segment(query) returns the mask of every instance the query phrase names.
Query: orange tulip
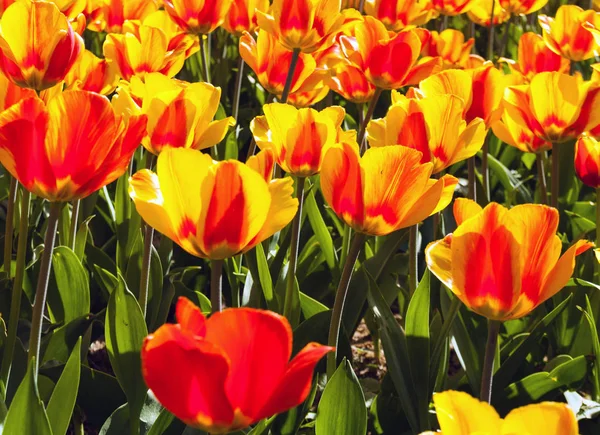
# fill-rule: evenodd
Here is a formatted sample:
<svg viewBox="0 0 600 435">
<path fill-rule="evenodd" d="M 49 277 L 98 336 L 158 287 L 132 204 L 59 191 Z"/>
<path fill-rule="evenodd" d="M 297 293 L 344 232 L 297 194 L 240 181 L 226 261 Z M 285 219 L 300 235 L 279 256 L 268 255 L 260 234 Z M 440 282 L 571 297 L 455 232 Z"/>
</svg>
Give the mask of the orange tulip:
<svg viewBox="0 0 600 435">
<path fill-rule="evenodd" d="M 542 433 L 546 435 L 579 435 L 578 426 L 576 417 L 567 404 L 554 402 L 544 402 L 521 407 L 511 410 L 503 420 L 490 404 L 478 400 L 463 392 L 449 390 L 434 394 L 433 400 L 439 424 L 443 434 L 468 434 L 483 433 L 508 435 L 513 434 L 531 434 Z"/>
<path fill-rule="evenodd" d="M 360 69 L 349 63 L 337 65 L 333 70 L 331 75 L 328 79 L 328 85 L 332 90 L 351 102 L 358 103 L 365 103 L 371 100 L 375 92 L 375 87 L 366 77 Z"/>
<path fill-rule="evenodd" d="M 454 95 L 447 94 L 420 99 L 422 100 L 406 99 L 391 106 L 385 118 L 371 121 L 367 128 L 367 136 L 369 144 L 374 147 L 379 147 L 391 145 L 403 145 L 422 152 L 421 163 L 431 162 L 433 166 L 433 173 L 438 173 L 453 164 L 473 156 L 482 148 L 487 132 L 482 118 L 476 118 L 467 123 L 464 119 L 464 103 L 461 98 Z"/>
<path fill-rule="evenodd" d="M 430 3 L 417 0 L 366 0 L 364 6 L 365 13 L 378 19 L 390 30 L 394 31 L 398 31 L 410 26 L 417 26 L 425 24 L 436 15 L 435 11 Z"/>
<path fill-rule="evenodd" d="M 169 77 L 176 75 L 182 68 L 185 60 L 200 49 L 198 39 L 182 33 L 169 19 L 162 10 L 148 16 L 142 25 L 131 22 L 126 23 L 123 27 L 125 34 L 108 34 L 103 47 L 105 57 L 111 62 L 116 64 L 121 77 L 128 81 L 135 75 L 143 77 L 148 73 L 159 72 Z"/>
<path fill-rule="evenodd" d="M 456 199 L 454 206 L 454 215 L 458 226 L 454 233 L 428 245 L 425 252 L 428 267 L 468 308 L 489 319 L 505 321 L 522 317 L 528 314 L 539 305 L 562 289 L 570 278 L 575 266 L 575 257 L 592 247 L 593 243 L 580 239 L 561 256 L 562 240 L 556 235 L 559 217 L 558 210 L 547 206 L 530 204 L 520 205 L 508 210 L 499 204 L 491 203 L 483 210 L 474 200 Z"/>
<path fill-rule="evenodd" d="M 298 202 L 292 195 L 293 190 L 291 177 L 274 180 L 269 183 L 256 171 L 238 161 L 233 160 L 214 162 L 208 155 L 192 149 L 167 147 L 159 154 L 156 173 L 146 170 L 139 171 L 130 178 L 130 195 L 144 221 L 175 242 L 192 255 L 213 260 L 224 259 L 249 250 L 287 225 L 297 213 Z"/>
<path fill-rule="evenodd" d="M 500 0 L 500 6 L 504 9 L 511 14 L 516 15 L 528 15 L 539 10 L 547 4 L 549 0 Z"/>
<path fill-rule="evenodd" d="M 117 112 L 106 97 L 86 91 L 65 91 L 45 103 L 37 97 L 26 99 L 8 109 L 0 115 L 0 162 L 25 188 L 36 195 L 52 201 L 67 201 L 83 198 L 115 180 L 127 170 L 131 158 L 142 138 L 146 122 L 145 116 L 133 116 Z"/>
<path fill-rule="evenodd" d="M 421 164 L 422 153 L 407 147 L 393 146 L 370 148 L 360 157 L 357 143 L 346 141 L 333 146 L 326 152 L 321 169 L 321 187 L 325 200 L 342 220 L 358 232 L 378 236 L 417 224 L 429 216 L 443 209 L 451 202 L 453 193 L 458 180 L 450 175 L 445 175 L 438 180 L 430 179 L 433 167 L 432 163 Z"/>
<path fill-rule="evenodd" d="M 84 13 L 92 20 L 88 20 L 88 29 L 99 32 L 104 30 L 108 33 L 122 33 L 124 24 L 128 21 L 136 20 L 141 21 L 149 15 L 158 10 L 158 2 L 155 0 L 89 0 Z"/>
<path fill-rule="evenodd" d="M 433 6 L 436 11 L 442 15 L 451 16 L 459 15 L 468 11 L 473 5 L 477 0 L 432 0 Z"/>
<path fill-rule="evenodd" d="M 355 24 L 355 36 L 343 35 L 339 38 L 344 53 L 351 63 L 363 72 L 368 80 L 377 87 L 384 89 L 396 89 L 406 85 L 417 83 L 441 66 L 441 59 L 427 59 L 425 63 L 417 63 L 424 42 L 429 38 L 429 32 L 423 29 L 403 31 L 399 33 L 389 32 L 385 27 L 382 22 L 367 15 L 363 20 Z"/>
<path fill-rule="evenodd" d="M 248 308 L 227 309 L 206 319 L 198 307 L 186 298 L 178 298 L 175 314 L 178 324 L 165 324 L 144 340 L 141 353 L 143 375 L 147 384 L 162 405 L 186 424 L 216 434 L 229 433 L 246 427 L 262 419 L 300 405 L 307 397 L 311 389 L 314 368 L 319 360 L 333 348 L 310 342 L 289 362 L 292 351 L 292 330 L 286 318 L 273 312 Z"/>
<path fill-rule="evenodd" d="M 469 19 L 476 24 L 482 26 L 489 27 L 492 21 L 492 1 L 495 1 L 493 20 L 494 26 L 500 25 L 508 20 L 511 16 L 509 12 L 502 7 L 499 0 L 477 0 L 473 2 L 471 9 L 467 13 Z"/>
<path fill-rule="evenodd" d="M 259 27 L 277 38 L 282 45 L 290 50 L 298 49 L 303 52 L 310 53 L 332 43 L 335 34 L 341 27 L 344 21 L 344 17 L 340 12 L 341 0 L 274 0 L 269 14 L 256 10 Z"/>
<path fill-rule="evenodd" d="M 585 11 L 579 7 L 574 5 L 564 5 L 558 8 L 555 18 L 544 15 L 538 17 L 539 23 L 542 28 L 544 40 L 550 49 L 556 53 L 572 61 L 582 61 L 593 57 L 595 51 L 599 48 L 593 36 L 587 29 L 583 27 L 584 23 L 589 22 L 594 28 L 600 28 L 600 14 L 592 10 Z"/>
<path fill-rule="evenodd" d="M 207 1 L 187 0 L 163 0 L 165 9 L 174 21 L 184 30 L 189 33 L 196 34 L 207 34 L 212 32 L 224 22 L 225 16 L 232 4 L 232 0 Z"/>
<path fill-rule="evenodd" d="M 523 82 L 529 82 L 537 73 L 554 71 L 564 73 L 569 73 L 570 69 L 570 61 L 550 50 L 541 36 L 532 32 L 526 32 L 521 36 L 518 46 L 518 56 L 517 61 L 503 58 L 502 60 L 506 62 L 513 73 L 522 76 Z"/>
<path fill-rule="evenodd" d="M 111 94 L 117 86 L 118 78 L 115 64 L 109 62 L 105 59 L 98 58 L 90 50 L 84 50 L 82 54 L 69 73 L 64 79 L 68 89 L 85 90 L 105 95 Z"/>
<path fill-rule="evenodd" d="M 576 173 L 583 183 L 596 189 L 600 188 L 600 145 L 597 140 L 586 135 L 579 138 L 576 143 L 575 150 L 575 165 Z"/>
<path fill-rule="evenodd" d="M 0 68 L 10 80 L 20 86 L 36 89 L 40 91 L 51 87 L 62 81 L 73 65 L 83 48 L 83 41 L 73 30 L 66 18 L 53 3 L 24 0 L 15 3 L 8 7 L 0 20 Z"/>
<path fill-rule="evenodd" d="M 144 114 L 148 117 L 147 130 L 147 135 L 142 142 L 145 148 L 152 153 L 158 155 L 165 147 L 203 149 L 216 145 L 223 140 L 231 126 L 235 125 L 235 120 L 231 117 L 213 121 L 219 106 L 221 89 L 206 83 L 194 83 L 190 84 L 171 79 L 159 73 L 153 73 L 146 76 L 145 82 L 133 77 L 128 89 L 125 85 L 119 89 L 116 103 L 126 111 L 137 114 Z M 141 104 L 136 103 L 136 99 L 141 100 Z"/>
<path fill-rule="evenodd" d="M 18 86 L 9 80 L 4 74 L 0 73 L 0 113 L 13 105 L 18 103 L 23 100 L 28 98 L 35 97 L 36 93 L 32 89 L 24 88 Z"/>
<path fill-rule="evenodd" d="M 239 36 L 244 32 L 254 32 L 257 26 L 256 10 L 263 12 L 267 11 L 269 7 L 269 0 L 233 0 L 223 22 L 223 28 L 228 32 L 237 36 Z"/>
<path fill-rule="evenodd" d="M 302 177 L 312 176 L 319 173 L 326 150 L 337 142 L 342 133 L 341 126 L 345 116 L 345 111 L 342 107 L 336 106 L 329 107 L 319 112 L 313 109 L 298 109 L 288 104 L 275 103 L 263 105 L 265 116 L 257 116 L 252 122 L 250 127 L 259 148 L 273 150 L 278 163 L 285 172 Z"/>
<path fill-rule="evenodd" d="M 439 33 L 432 30 L 431 37 L 428 42 L 424 47 L 422 55 L 435 57 L 438 56 L 442 58 L 444 68 L 466 68 L 470 57 L 472 47 L 475 41 L 473 37 L 465 42 L 464 34 L 460 31 L 453 29 L 447 29 Z"/>
</svg>

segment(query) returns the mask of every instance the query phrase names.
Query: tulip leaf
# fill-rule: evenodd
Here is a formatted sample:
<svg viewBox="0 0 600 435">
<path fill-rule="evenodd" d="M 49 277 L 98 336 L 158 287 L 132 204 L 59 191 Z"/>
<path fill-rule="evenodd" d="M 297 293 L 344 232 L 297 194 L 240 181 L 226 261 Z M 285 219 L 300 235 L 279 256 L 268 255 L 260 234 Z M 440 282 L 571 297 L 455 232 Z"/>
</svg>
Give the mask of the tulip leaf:
<svg viewBox="0 0 600 435">
<path fill-rule="evenodd" d="M 593 310 L 588 296 L 586 294 L 586 309 L 584 310 L 580 308 L 590 327 L 590 333 L 592 340 L 592 348 L 594 353 L 595 361 L 600 361 L 600 345 L 597 327 Z M 600 396 L 600 364 L 594 363 L 592 369 L 593 374 L 591 379 L 593 387 L 593 397 L 596 401 Z"/>
<path fill-rule="evenodd" d="M 129 175 L 127 172 L 117 180 L 115 200 L 117 247 L 117 265 L 120 270 L 124 271 L 133 250 L 135 244 L 141 233 L 141 218 L 137 212 L 129 196 L 128 190 L 129 184 Z"/>
<path fill-rule="evenodd" d="M 117 408 L 104 423 L 99 431 L 99 435 L 111 435 L 124 434 L 128 433 L 129 425 L 129 407 L 127 403 Z"/>
<path fill-rule="evenodd" d="M 274 295 L 272 279 L 263 246 L 259 242 L 254 250 L 256 261 L 256 270 L 258 277 L 258 281 L 263 291 L 263 295 L 269 309 L 277 311 L 278 309 L 278 305 Z"/>
<path fill-rule="evenodd" d="M 42 339 L 42 364 L 52 360 L 64 363 L 68 360 L 69 356 L 76 345 L 79 338 L 84 335 L 94 321 L 94 317 L 88 314 L 73 320 L 72 321 L 53 330 Z"/>
<path fill-rule="evenodd" d="M 40 398 L 36 378 L 34 374 L 35 367 L 33 358 L 29 363 L 27 372 L 25 377 L 21 383 L 11 403 L 6 419 L 3 433 L 7 434 L 32 435 L 51 435 L 53 434 L 47 414 L 43 403 Z"/>
<path fill-rule="evenodd" d="M 318 406 L 316 422 L 315 423 L 316 435 L 365 435 L 367 428 L 367 410 L 363 391 L 350 363 L 344 359 L 327 384 Z"/>
<path fill-rule="evenodd" d="M 95 427 L 101 427 L 105 420 L 121 405 L 127 400 L 116 378 L 100 371 L 92 369 L 82 364 L 80 383 L 77 401 L 77 405 L 86 416 L 87 421 Z"/>
<path fill-rule="evenodd" d="M 303 315 L 305 319 L 308 319 L 314 315 L 325 311 L 329 311 L 327 307 L 318 301 L 307 295 L 301 292 L 300 293 L 300 302 Z"/>
<path fill-rule="evenodd" d="M 147 389 L 141 374 L 141 367 L 140 352 L 144 339 L 148 333 L 145 320 L 140 307 L 136 299 L 127 288 L 122 278 L 120 278 L 120 283 L 110 296 L 106 313 L 105 330 L 107 348 L 111 364 L 117 379 L 127 397 L 133 419 L 137 420 L 145 400 Z"/>
<path fill-rule="evenodd" d="M 101 267 L 96 264 L 93 264 L 95 274 L 96 282 L 109 296 L 119 284 L 119 281 L 114 274 L 107 270 Z"/>
<path fill-rule="evenodd" d="M 164 435 L 173 433 L 179 435 L 184 431 L 185 424 L 179 420 L 175 418 L 175 416 L 166 409 L 162 409 L 160 413 L 150 428 L 146 435 Z"/>
<path fill-rule="evenodd" d="M 50 318 L 53 323 L 67 323 L 90 312 L 90 292 L 88 275 L 76 254 L 69 248 L 65 246 L 59 246 L 54 249 L 52 257 L 52 276 L 49 284 L 47 302 Z"/>
<path fill-rule="evenodd" d="M 405 329 L 406 327 L 406 342 L 412 378 L 417 396 L 419 421 L 422 429 L 428 427 L 428 419 L 430 396 L 429 374 L 430 354 L 430 332 L 429 328 L 430 322 L 430 274 L 427 268 L 418 286 L 409 303 L 406 318 Z"/>
<path fill-rule="evenodd" d="M 534 202 L 530 192 L 501 161 L 497 159 L 492 155 L 488 153 L 488 162 L 489 168 L 498 178 L 498 179 L 505 189 L 507 196 L 515 190 L 523 202 L 528 203 Z M 481 156 L 482 151 L 478 151 L 478 156 Z"/>
<path fill-rule="evenodd" d="M 90 233 L 89 224 L 94 217 L 93 215 L 83 221 L 80 225 L 77 231 L 75 243 L 75 247 L 74 251 L 76 255 L 82 263 L 85 254 L 85 250 L 88 238 Z"/>
<path fill-rule="evenodd" d="M 65 434 L 67 431 L 76 400 L 80 380 L 81 338 L 79 338 L 64 368 L 61 376 L 55 386 L 51 397 L 48 403 L 47 410 L 49 420 L 53 434 Z"/>
<path fill-rule="evenodd" d="M 315 197 L 315 189 L 311 189 L 305 199 L 304 204 L 308 219 L 318 241 L 328 266 L 332 270 L 336 267 L 337 259 L 330 231 L 327 227 L 319 209 Z"/>
</svg>

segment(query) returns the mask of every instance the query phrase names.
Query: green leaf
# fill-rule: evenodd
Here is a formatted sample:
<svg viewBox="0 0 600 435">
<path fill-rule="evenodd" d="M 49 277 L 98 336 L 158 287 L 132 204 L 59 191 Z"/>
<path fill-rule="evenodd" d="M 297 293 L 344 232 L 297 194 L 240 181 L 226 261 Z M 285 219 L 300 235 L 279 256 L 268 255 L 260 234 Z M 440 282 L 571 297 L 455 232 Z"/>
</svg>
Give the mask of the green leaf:
<svg viewBox="0 0 600 435">
<path fill-rule="evenodd" d="M 109 418 L 105 421 L 100 430 L 99 435 L 119 435 L 128 433 L 129 425 L 129 408 L 128 404 L 123 404 L 112 413 Z"/>
<path fill-rule="evenodd" d="M 80 380 L 80 371 L 81 337 L 73 350 L 55 387 L 51 397 L 48 403 L 47 411 L 50 424 L 53 434 L 66 434 L 75 404 Z"/>
<path fill-rule="evenodd" d="M 303 315 L 305 319 L 307 319 L 318 313 L 323 312 L 328 310 L 328 308 L 320 302 L 301 292 L 300 293 L 300 302 Z"/>
<path fill-rule="evenodd" d="M 101 427 L 105 420 L 121 405 L 126 402 L 126 398 L 116 378 L 103 372 L 92 369 L 82 364 L 80 384 L 77 400 L 77 404 L 84 414 L 88 422 L 95 427 Z"/>
<path fill-rule="evenodd" d="M 43 338 L 42 345 L 43 353 L 42 364 L 52 360 L 62 362 L 66 362 L 73 349 L 76 345 L 80 337 L 83 336 L 93 323 L 94 317 L 89 315 L 85 315 L 69 322 L 69 323 L 53 330 Z"/>
<path fill-rule="evenodd" d="M 150 428 L 146 435 L 163 435 L 168 432 L 170 427 L 176 426 L 180 426 L 181 428 L 178 432 L 180 435 L 183 430 L 185 425 L 177 419 L 166 409 L 162 409 L 162 410 Z"/>
<path fill-rule="evenodd" d="M 127 172 L 117 180 L 115 199 L 115 205 L 117 233 L 117 265 L 120 270 L 126 270 L 126 266 L 131 254 L 134 244 L 141 233 L 141 219 L 134 207 L 128 193 L 129 181 L 129 174 Z"/>
<path fill-rule="evenodd" d="M 140 307 L 136 299 L 127 288 L 122 278 L 119 284 L 110 297 L 106 314 L 105 329 L 106 345 L 112 367 L 119 383 L 126 395 L 131 409 L 132 418 L 137 419 L 142 408 L 146 396 L 147 388 L 142 377 L 141 368 L 140 352 L 144 339 L 148 333 L 145 321 Z"/>
<path fill-rule="evenodd" d="M 306 196 L 304 204 L 308 219 L 316 237 L 320 245 L 321 250 L 325 256 L 325 259 L 329 268 L 333 270 L 336 266 L 337 262 L 337 257 L 335 251 L 331 234 L 325 223 L 317 204 L 315 197 L 315 189 L 311 189 L 311 192 Z"/>
<path fill-rule="evenodd" d="M 417 395 L 419 420 L 421 429 L 425 429 L 429 426 L 428 421 L 430 394 L 429 375 L 430 353 L 430 332 L 429 328 L 430 322 L 430 274 L 427 268 L 418 286 L 409 303 L 407 311 L 405 327 L 408 356 L 411 369 L 411 375 Z"/>
<path fill-rule="evenodd" d="M 59 246 L 54 249 L 52 257 L 52 277 L 49 284 L 47 304 L 50 318 L 53 323 L 67 323 L 90 312 L 90 293 L 89 282 L 87 273 L 76 254 L 69 248 L 65 246 Z"/>
<path fill-rule="evenodd" d="M 34 373 L 35 367 L 33 358 L 29 363 L 27 373 L 19 387 L 13 399 L 7 415 L 3 433 L 7 435 L 17 434 L 22 435 L 51 435 L 53 434 L 47 414 L 43 403 L 40 398 L 38 389 Z"/>
<path fill-rule="evenodd" d="M 367 411 L 363 391 L 350 363 L 344 359 L 326 386 L 318 406 L 316 422 L 316 435 L 365 435 L 367 428 Z"/>
<path fill-rule="evenodd" d="M 74 251 L 80 261 L 83 261 L 86 246 L 89 234 L 90 235 L 89 224 L 94 217 L 93 215 L 83 221 L 80 225 L 76 234 L 75 247 Z"/>
<path fill-rule="evenodd" d="M 598 362 L 600 357 L 600 344 L 598 335 L 598 331 L 589 297 L 586 294 L 586 309 L 584 310 L 580 308 L 589 324 L 592 341 L 592 348 L 594 353 L 595 361 Z M 594 400 L 598 400 L 600 396 L 600 364 L 594 363 L 592 369 L 592 380 Z"/>
<path fill-rule="evenodd" d="M 96 279 L 96 283 L 109 295 L 118 287 L 119 281 L 117 277 L 109 271 L 95 264 L 93 265 Z"/>
<path fill-rule="evenodd" d="M 277 301 L 274 294 L 272 279 L 264 250 L 262 244 L 259 243 L 253 251 L 256 259 L 256 265 L 255 272 L 258 276 L 258 279 L 255 279 L 261 286 L 265 300 L 269 309 L 277 312 L 279 309 Z M 252 266 L 251 273 L 253 268 Z"/>
<path fill-rule="evenodd" d="M 505 189 L 507 196 L 515 190 L 523 202 L 528 203 L 534 202 L 531 194 L 524 184 L 522 184 L 508 168 L 492 155 L 488 153 L 488 162 L 489 168 L 498 178 L 498 179 Z M 478 156 L 481 156 L 482 151 L 478 151 Z"/>
</svg>

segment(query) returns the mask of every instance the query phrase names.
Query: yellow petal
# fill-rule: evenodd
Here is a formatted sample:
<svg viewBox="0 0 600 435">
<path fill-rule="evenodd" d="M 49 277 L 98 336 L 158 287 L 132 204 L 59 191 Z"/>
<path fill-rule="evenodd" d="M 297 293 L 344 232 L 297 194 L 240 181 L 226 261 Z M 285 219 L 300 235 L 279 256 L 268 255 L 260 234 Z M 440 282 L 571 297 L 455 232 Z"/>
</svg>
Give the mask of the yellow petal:
<svg viewBox="0 0 600 435">
<path fill-rule="evenodd" d="M 199 136 L 194 137 L 194 141 L 192 147 L 199 150 L 205 149 L 220 143 L 225 137 L 230 127 L 235 126 L 235 119 L 232 117 L 228 117 L 223 119 L 210 122 L 208 126 L 203 130 Z"/>
<path fill-rule="evenodd" d="M 444 435 L 465 435 L 478 434 L 495 435 L 500 434 L 500 429 L 502 421 L 498 414 L 492 406 L 487 403 L 482 402 L 466 393 L 457 391 L 445 391 L 440 393 L 434 394 L 433 399 L 440 427 Z"/>
<path fill-rule="evenodd" d="M 472 100 L 472 78 L 469 73 L 461 70 L 453 69 L 440 72 L 422 81 L 419 86 L 422 93 L 427 97 L 451 94 L 456 96 L 462 99 L 464 103 L 465 111 L 470 107 Z"/>
<path fill-rule="evenodd" d="M 429 269 L 444 285 L 450 289 L 453 289 L 453 282 L 451 262 L 452 258 L 451 244 L 452 236 L 451 234 L 442 239 L 431 243 L 430 242 L 425 251 L 425 256 L 427 265 Z"/>
<path fill-rule="evenodd" d="M 483 208 L 479 204 L 472 200 L 464 198 L 457 198 L 454 204 L 453 208 L 453 212 L 457 225 L 461 225 L 464 221 L 482 212 Z"/>
<path fill-rule="evenodd" d="M 579 434 L 577 421 L 573 412 L 565 403 L 546 402 L 529 405 L 512 410 L 505 418 L 502 426 L 501 435 L 533 435 L 542 433 L 545 435 L 575 435 Z"/>
</svg>

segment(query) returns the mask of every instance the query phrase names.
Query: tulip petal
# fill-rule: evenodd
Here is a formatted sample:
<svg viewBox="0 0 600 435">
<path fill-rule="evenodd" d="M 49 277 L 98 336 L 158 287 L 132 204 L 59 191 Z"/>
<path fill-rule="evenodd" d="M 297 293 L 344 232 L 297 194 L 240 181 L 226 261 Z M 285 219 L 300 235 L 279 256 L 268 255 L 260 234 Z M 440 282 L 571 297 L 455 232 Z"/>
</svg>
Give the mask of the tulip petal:
<svg viewBox="0 0 600 435">
<path fill-rule="evenodd" d="M 192 334 L 199 337 L 204 337 L 206 334 L 206 319 L 199 308 L 190 300 L 184 297 L 180 297 L 177 302 L 175 315 L 178 323 L 182 331 Z"/>
<path fill-rule="evenodd" d="M 192 147 L 195 149 L 200 150 L 205 149 L 218 144 L 224 139 L 230 127 L 234 126 L 236 121 L 233 117 L 228 117 L 223 119 L 210 122 L 206 128 L 199 134 L 198 130 L 196 130 L 196 135 Z"/>
<path fill-rule="evenodd" d="M 440 393 L 434 394 L 433 399 L 439 424 L 443 435 L 451 435 L 474 434 L 478 433 L 485 434 L 495 434 L 501 423 L 501 419 L 493 407 L 487 403 L 478 400 L 463 392 L 455 391 L 445 391 Z"/>
<path fill-rule="evenodd" d="M 271 149 L 265 149 L 254 155 L 253 155 L 247 160 L 246 165 L 255 170 L 262 175 L 265 180 L 270 183 L 273 176 L 273 172 L 275 163 L 275 152 Z"/>
<path fill-rule="evenodd" d="M 277 389 L 287 370 L 292 348 L 292 331 L 288 321 L 278 314 L 268 311 L 245 308 L 240 309 L 227 309 L 222 312 L 213 314 L 207 321 L 206 341 L 221 348 L 229 360 L 230 370 L 225 386 L 228 398 L 234 409 L 238 409 L 246 416 L 255 420 L 260 418 L 259 414 L 269 400 L 273 391 Z"/>
<path fill-rule="evenodd" d="M 443 71 L 424 80 L 419 84 L 419 88 L 425 96 L 454 95 L 462 99 L 466 108 L 470 107 L 473 98 L 472 91 L 472 79 L 469 73 L 462 70 L 454 69 Z"/>
<path fill-rule="evenodd" d="M 453 289 L 452 260 L 452 251 L 451 249 L 452 233 L 442 239 L 431 243 L 426 247 L 425 254 L 426 262 L 429 269 L 444 285 L 450 289 Z M 457 293 L 456 288 L 453 292 Z"/>
<path fill-rule="evenodd" d="M 457 225 L 461 225 L 465 221 L 470 218 L 482 212 L 483 208 L 476 202 L 470 199 L 462 198 L 457 198 L 454 203 L 453 210 L 454 217 L 456 221 Z"/>
<path fill-rule="evenodd" d="M 428 182 L 428 187 L 423 192 L 418 200 L 406 213 L 406 220 L 403 226 L 410 226 L 415 225 L 432 215 L 442 210 L 448 206 L 452 200 L 456 186 L 458 183 L 458 179 L 448 174 L 437 180 L 431 178 Z"/>
<path fill-rule="evenodd" d="M 579 434 L 577 420 L 572 410 L 565 403 L 547 402 L 529 405 L 512 410 L 505 418 L 502 425 L 501 435 L 522 434 L 532 434 L 539 433 L 542 428 L 545 435 L 575 435 Z"/>
</svg>

